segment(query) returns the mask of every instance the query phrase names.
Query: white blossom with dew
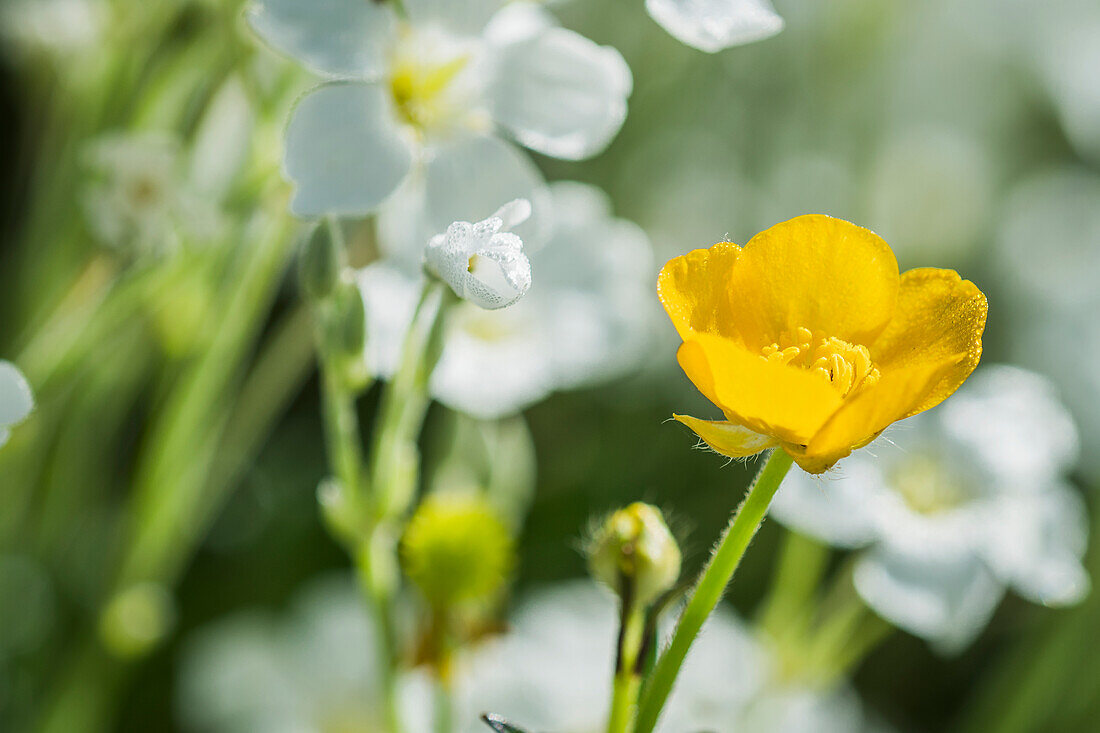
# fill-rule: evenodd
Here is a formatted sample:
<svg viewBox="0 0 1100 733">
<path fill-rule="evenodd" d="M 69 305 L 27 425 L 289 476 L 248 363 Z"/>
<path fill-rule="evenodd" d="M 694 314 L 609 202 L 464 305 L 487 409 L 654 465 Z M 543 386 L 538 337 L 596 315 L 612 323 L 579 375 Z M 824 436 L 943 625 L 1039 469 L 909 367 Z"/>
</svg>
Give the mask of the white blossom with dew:
<svg viewBox="0 0 1100 733">
<path fill-rule="evenodd" d="M 671 35 L 684 44 L 706 52 L 713 53 L 731 47 L 769 38 L 779 33 L 784 28 L 784 21 L 775 11 L 769 0 L 646 0 L 646 8 L 650 16 Z"/>
<path fill-rule="evenodd" d="M 222 223 L 219 208 L 214 196 L 191 183 L 185 153 L 178 137 L 166 132 L 142 132 L 138 133 L 113 133 L 91 141 L 85 150 L 85 160 L 93 178 L 84 193 L 83 201 L 86 218 L 93 234 L 105 245 L 132 256 L 162 256 L 176 251 L 184 240 L 204 240 L 217 236 Z"/>
<path fill-rule="evenodd" d="M 545 196 L 541 174 L 510 140 L 549 156 L 573 160 L 597 154 L 615 137 L 625 118 L 633 79 L 620 54 L 561 27 L 536 3 L 493 0 L 405 0 L 406 17 L 399 17 L 392 4 L 347 0 L 253 0 L 246 11 L 250 25 L 263 40 L 329 80 L 300 99 L 286 130 L 285 172 L 296 188 L 291 207 L 298 216 L 367 214 L 379 210 L 388 243 L 406 254 L 419 251 L 426 239 L 454 222 L 518 196 L 532 201 L 536 214 L 517 234 L 529 244 L 539 231 Z M 397 207 L 400 215 L 387 218 L 385 209 Z"/>
<path fill-rule="evenodd" d="M 1087 519 L 1083 501 L 1064 476 L 1077 462 L 1078 431 L 1052 385 L 1039 375 L 1011 366 L 987 366 L 979 368 L 951 399 L 933 411 L 910 418 L 840 465 L 837 475 L 818 479 L 798 471 L 789 476 L 773 502 L 772 515 L 791 528 L 840 547 L 866 548 L 858 557 L 854 577 L 856 590 L 872 609 L 899 627 L 924 638 L 946 654 L 965 648 L 983 628 L 1009 586 L 1033 602 L 1054 606 L 1076 603 L 1089 591 L 1089 579 L 1080 562 L 1087 540 Z"/>
<path fill-rule="evenodd" d="M 443 351 L 430 385 L 432 396 L 451 408 L 477 417 L 492 418 L 515 414 L 557 390 L 571 389 L 620 376 L 641 363 L 655 318 L 651 294 L 654 269 L 652 250 L 643 232 L 632 223 L 612 217 L 607 195 L 592 186 L 558 181 L 550 189 L 556 215 L 546 244 L 527 253 L 535 279 L 524 298 L 506 309 L 488 311 L 469 303 L 460 303 L 449 313 Z M 366 307 L 368 335 L 366 358 L 372 372 L 386 378 L 394 374 L 421 285 L 416 269 L 391 260 L 366 267 L 358 276 Z"/>
<path fill-rule="evenodd" d="M 12 428 L 25 420 L 30 414 L 34 408 L 34 401 L 31 389 L 23 374 L 14 364 L 4 360 L 0 360 L 0 447 L 8 441 Z"/>
<path fill-rule="evenodd" d="M 425 269 L 448 284 L 459 297 L 484 309 L 493 310 L 506 307 L 518 301 L 528 290 L 531 284 L 531 265 L 523 250 L 523 241 L 508 230 L 528 219 L 531 213 L 530 201 L 518 199 L 507 204 L 487 219 L 475 224 L 463 221 L 453 222 L 444 233 L 433 236 L 425 251 Z"/>
</svg>

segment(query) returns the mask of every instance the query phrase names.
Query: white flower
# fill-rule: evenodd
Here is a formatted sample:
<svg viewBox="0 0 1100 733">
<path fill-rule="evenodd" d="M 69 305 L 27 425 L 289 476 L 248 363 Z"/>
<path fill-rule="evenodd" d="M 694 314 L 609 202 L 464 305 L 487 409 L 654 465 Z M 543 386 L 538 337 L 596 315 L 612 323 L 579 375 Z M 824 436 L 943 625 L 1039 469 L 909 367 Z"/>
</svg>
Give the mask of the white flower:
<svg viewBox="0 0 1100 733">
<path fill-rule="evenodd" d="M 25 420 L 34 408 L 33 396 L 29 385 L 24 377 L 17 367 L 8 361 L 0 360 L 0 447 L 9 440 L 11 428 Z"/>
<path fill-rule="evenodd" d="M 564 733 L 584 733 L 604 730 L 610 692 L 618 614 L 614 597 L 588 581 L 573 581 L 542 589 L 526 597 L 511 618 L 510 632 L 473 649 L 459 671 L 458 707 L 462 733 L 477 733 L 476 714 L 489 710 L 508 718 L 527 730 L 552 730 Z M 846 690 L 826 692 L 775 684 L 772 655 L 732 613 L 722 606 L 712 615 L 689 653 L 657 729 L 671 732 L 712 730 L 725 732 L 736 727 L 766 733 L 821 733 L 825 730 L 850 733 L 863 727 L 859 700 Z"/>
<path fill-rule="evenodd" d="M 769 0 L 646 0 L 646 7 L 651 17 L 670 34 L 685 44 L 706 52 L 714 53 L 729 47 L 766 39 L 779 33 L 784 28 L 784 21 L 775 11 Z"/>
<path fill-rule="evenodd" d="M 1080 562 L 1088 535 L 1083 501 L 1062 476 L 1076 461 L 1078 446 L 1075 426 L 1049 383 L 1040 376 L 1015 367 L 989 366 L 979 369 L 953 397 L 936 410 L 911 418 L 844 465 L 844 476 L 824 481 L 796 472 L 787 478 L 773 505 L 773 515 L 791 527 L 842 547 L 868 547 L 857 562 L 854 579 L 857 590 L 870 607 L 899 627 L 928 639 L 943 651 L 959 650 L 979 634 L 1009 585 L 1031 601 L 1059 606 L 1079 601 L 1089 589 L 1089 579 Z"/>
<path fill-rule="evenodd" d="M 372 665 L 375 635 L 351 578 L 333 577 L 310 583 L 284 618 L 245 611 L 202 630 L 187 641 L 177 691 L 178 706 L 186 728 L 217 733 L 260 730 L 272 733 L 336 730 L 373 730 L 379 723 L 378 688 Z M 585 733 L 603 730 L 610 693 L 617 619 L 616 599 L 589 581 L 574 581 L 545 588 L 523 598 L 510 621 L 508 634 L 490 638 L 463 652 L 455 666 L 456 731 L 484 733 L 479 715 L 490 710 L 509 717 L 525 729 Z M 673 732 L 706 730 L 727 731 L 736 723 L 753 720 L 749 729 L 763 733 L 850 733 L 864 729 L 860 702 L 846 687 L 832 693 L 775 684 L 771 656 L 734 615 L 722 607 L 708 621 L 699 640 L 691 650 L 658 730 Z M 398 680 L 399 706 L 406 730 L 432 731 L 432 683 L 423 668 L 402 673 Z"/>
<path fill-rule="evenodd" d="M 268 733 L 295 733 L 331 730 L 375 730 L 381 723 L 373 656 L 375 635 L 360 594 L 348 577 L 341 575 L 312 582 L 297 598 L 289 613 L 280 618 L 255 611 L 241 613 L 205 628 L 188 640 L 180 670 L 177 696 L 183 721 L 189 729 L 208 731 L 264 731 Z"/>
<path fill-rule="evenodd" d="M 205 239 L 216 235 L 220 224 L 218 208 L 211 198 L 190 182 L 185 159 L 178 138 L 166 133 L 120 133 L 106 136 L 91 142 L 86 151 L 86 161 L 97 177 L 85 192 L 84 206 L 89 225 L 96 237 L 109 246 L 134 255 L 162 255 L 176 250 L 185 238 Z"/>
<path fill-rule="evenodd" d="M 529 291 L 519 302 L 503 310 L 487 311 L 466 302 L 450 310 L 442 355 L 431 380 L 433 397 L 454 409 L 479 417 L 497 417 L 517 413 L 554 391 L 573 388 L 616 376 L 640 364 L 654 316 L 652 299 L 653 261 L 647 238 L 634 224 L 612 218 L 607 198 L 600 190 L 578 183 L 555 183 L 550 188 L 556 216 L 547 243 L 528 254 L 535 277 Z M 414 270 L 401 268 L 393 262 L 380 262 L 364 269 L 358 278 L 367 309 L 367 362 L 374 373 L 386 378 L 394 372 L 420 286 Z"/>
<path fill-rule="evenodd" d="M 427 270 L 447 283 L 460 298 L 489 310 L 503 308 L 516 302 L 526 293 L 531 284 L 531 264 L 522 251 L 523 243 L 518 236 L 506 230 L 530 218 L 531 204 L 526 199 L 517 199 L 499 210 L 491 217 L 475 224 L 463 221 L 451 223 L 445 234 L 437 235 L 431 239 L 425 252 L 425 266 Z"/>
<path fill-rule="evenodd" d="M 531 200 L 539 212 L 543 179 L 531 161 L 499 135 L 507 135 L 534 151 L 565 159 L 582 159 L 602 150 L 622 126 L 633 81 L 620 53 L 555 25 L 548 13 L 532 3 L 491 0 L 405 0 L 408 18 L 398 18 L 392 4 L 359 0 L 253 0 L 248 9 L 248 20 L 261 38 L 331 80 L 304 96 L 293 113 L 287 131 L 285 169 L 297 188 L 291 209 L 298 215 L 359 215 L 374 211 L 400 188 L 402 219 L 419 228 L 402 238 L 404 252 L 418 251 L 424 240 L 453 222 L 518 196 Z M 538 228 L 537 216 L 520 235 L 526 242 Z"/>
</svg>

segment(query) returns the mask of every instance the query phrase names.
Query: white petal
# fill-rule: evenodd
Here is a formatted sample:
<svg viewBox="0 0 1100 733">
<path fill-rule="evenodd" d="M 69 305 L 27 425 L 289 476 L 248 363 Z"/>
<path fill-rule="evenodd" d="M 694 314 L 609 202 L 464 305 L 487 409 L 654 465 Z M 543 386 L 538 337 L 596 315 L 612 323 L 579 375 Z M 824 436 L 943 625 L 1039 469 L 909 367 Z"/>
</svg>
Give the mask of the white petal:
<svg viewBox="0 0 1100 733">
<path fill-rule="evenodd" d="M 646 7 L 651 17 L 669 33 L 683 43 L 703 51 L 713 53 L 729 47 L 769 38 L 782 30 L 784 26 L 783 19 L 776 13 L 768 0 L 646 0 Z"/>
<path fill-rule="evenodd" d="M 518 141 L 529 148 L 554 157 L 574 160 L 589 157 L 601 151 L 617 133 L 625 120 L 632 79 L 629 68 L 617 50 L 599 45 L 572 31 L 556 27 L 547 29 L 531 38 L 500 46 L 495 64 L 495 76 L 488 91 L 491 114 L 496 121 L 513 133 Z"/>
<path fill-rule="evenodd" d="M 554 388 L 550 344 L 540 329 L 537 312 L 524 299 L 510 308 L 488 311 L 470 304 L 462 304 L 451 312 L 448 324 L 445 348 L 432 378 L 432 394 L 444 405 L 473 416 L 487 419 L 513 415 L 547 396 Z"/>
<path fill-rule="evenodd" d="M 499 208 L 491 217 L 500 219 L 502 223 L 502 229 L 506 231 L 510 230 L 521 224 L 530 218 L 532 211 L 531 203 L 526 199 L 520 198 L 512 201 Z"/>
<path fill-rule="evenodd" d="M 978 369 L 943 408 L 935 413 L 949 440 L 963 444 L 971 455 L 983 461 L 993 475 L 1026 485 L 1034 485 L 1071 468 L 1076 461 L 1079 445 L 1077 430 L 1072 418 L 1060 400 L 1053 384 L 1038 374 L 1014 366 L 990 365 Z"/>
<path fill-rule="evenodd" d="M 375 263 L 357 272 L 357 283 L 363 298 L 365 307 L 367 334 L 365 358 L 371 373 L 385 379 L 390 378 L 397 370 L 405 335 L 412 321 L 421 285 L 422 279 L 383 263 Z"/>
<path fill-rule="evenodd" d="M 1036 493 L 1007 497 L 997 521 L 992 527 L 992 539 L 987 557 L 996 573 L 1022 595 L 1035 602 L 1053 606 L 1073 604 L 1081 600 L 1089 591 L 1090 579 L 1080 561 L 1086 546 L 1088 531 L 1088 516 L 1082 499 L 1072 487 L 1060 483 L 1042 487 Z"/>
<path fill-rule="evenodd" d="M 411 22 L 414 26 L 436 26 L 444 30 L 463 35 L 474 35 L 480 32 L 499 9 L 505 4 L 505 0 L 402 0 Z"/>
<path fill-rule="evenodd" d="M 408 173 L 412 162 L 410 149 L 394 119 L 389 98 L 380 87 L 366 84 L 336 83 L 318 87 L 300 100 L 292 115 L 287 130 L 285 160 L 286 175 L 297 185 L 291 208 L 300 217 L 326 214 L 363 215 L 372 211 L 395 190 Z"/>
<path fill-rule="evenodd" d="M 979 557 L 973 554 L 949 558 L 922 558 L 896 552 L 880 546 L 861 557 L 855 568 L 854 581 L 858 593 L 872 609 L 898 627 L 928 640 L 942 653 L 954 653 L 966 647 L 983 629 L 1004 594 L 1004 585 L 997 580 Z"/>
<path fill-rule="evenodd" d="M 30 387 L 25 378 L 15 365 L 7 361 L 0 360 L 0 429 L 22 422 L 33 410 L 34 402 Z"/>
<path fill-rule="evenodd" d="M 385 69 L 385 52 L 396 25 L 396 19 L 389 3 L 369 0 L 252 0 L 246 11 L 248 22 L 256 33 L 274 48 L 293 57 L 318 74 L 340 78 L 376 79 Z"/>
<path fill-rule="evenodd" d="M 817 477 L 798 471 L 791 472 L 784 481 L 773 501 L 770 512 L 773 517 L 790 528 L 839 547 L 854 547 L 867 544 L 876 538 L 878 530 L 877 513 L 882 493 L 886 491 L 884 478 L 875 463 L 854 456 L 842 465 L 843 474 L 835 478 L 829 474 Z"/>
<path fill-rule="evenodd" d="M 493 45 L 502 45 L 531 39 L 548 28 L 558 26 L 558 22 L 542 3 L 525 0 L 514 0 L 506 3 L 502 9 L 494 15 L 482 34 L 483 40 Z"/>
<path fill-rule="evenodd" d="M 528 245 L 543 240 L 549 220 L 549 197 L 541 174 L 531 160 L 512 145 L 493 137 L 475 137 L 456 141 L 437 150 L 425 171 L 424 212 L 425 222 L 432 234 L 443 231 L 454 221 L 477 221 L 493 214 L 505 202 L 518 198 L 526 198 L 532 205 L 532 217 L 512 230 Z M 425 245 L 422 239 L 416 246 L 417 251 Z"/>
<path fill-rule="evenodd" d="M 651 246 L 645 233 L 629 221 L 613 218 L 609 199 L 604 192 L 593 186 L 572 182 L 551 183 L 554 215 L 552 234 L 542 248 L 529 248 L 535 280 L 527 297 L 537 303 L 552 338 L 557 389 L 568 389 L 614 377 L 642 364 L 660 314 L 651 292 L 656 270 Z"/>
</svg>

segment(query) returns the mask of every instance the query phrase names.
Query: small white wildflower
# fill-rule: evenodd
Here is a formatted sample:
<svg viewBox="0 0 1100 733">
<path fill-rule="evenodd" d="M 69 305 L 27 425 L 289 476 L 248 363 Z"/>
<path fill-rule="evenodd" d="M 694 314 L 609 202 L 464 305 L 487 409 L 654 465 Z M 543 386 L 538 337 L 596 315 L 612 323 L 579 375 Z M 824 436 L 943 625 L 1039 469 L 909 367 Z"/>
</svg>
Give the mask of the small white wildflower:
<svg viewBox="0 0 1100 733">
<path fill-rule="evenodd" d="M 768 38 L 780 32 L 784 26 L 784 21 L 775 11 L 769 0 L 646 0 L 646 8 L 651 17 L 671 35 L 683 43 L 706 52 L 713 53 L 735 45 L 740 45 Z"/>
<path fill-rule="evenodd" d="M 463 221 L 453 222 L 444 234 L 435 235 L 429 243 L 425 253 L 425 265 L 428 271 L 448 284 L 458 296 L 488 310 L 503 308 L 517 302 L 531 286 L 531 264 L 522 250 L 523 244 L 520 237 L 506 230 L 528 219 L 531 211 L 530 203 L 522 198 L 508 203 L 492 216 L 475 224 Z"/>
<path fill-rule="evenodd" d="M 530 248 L 529 258 L 537 277 L 526 296 L 510 307 L 490 312 L 471 303 L 459 303 L 448 315 L 443 353 L 430 381 L 432 397 L 455 410 L 486 419 L 515 414 L 557 390 L 574 389 L 620 376 L 643 362 L 656 314 L 651 294 L 655 268 L 650 243 L 640 227 L 614 216 L 606 193 L 586 184 L 558 181 L 550 186 L 553 217 L 547 242 L 540 248 Z M 369 335 L 366 358 L 372 372 L 387 379 L 397 367 L 403 339 L 412 318 L 421 284 L 404 264 L 391 258 L 373 264 L 359 272 L 358 281 L 366 306 Z M 514 225 L 524 208 L 506 209 L 497 213 L 507 225 Z"/>
<path fill-rule="evenodd" d="M 245 14 L 253 30 L 273 48 L 294 58 L 327 81 L 301 98 L 288 123 L 284 167 L 296 190 L 290 209 L 299 216 L 360 215 L 377 211 L 390 248 L 396 246 L 407 256 L 418 252 L 425 239 L 471 211 L 487 210 L 509 196 L 523 196 L 535 203 L 536 215 L 519 234 L 526 239 L 541 230 L 545 181 L 535 165 L 512 141 L 537 152 L 571 161 L 591 157 L 606 147 L 624 122 L 633 78 L 620 53 L 561 27 L 540 4 L 499 0 L 403 0 L 404 13 L 398 15 L 393 3 L 362 0 L 250 0 Z M 398 227 L 386 210 L 401 209 Z"/>
<path fill-rule="evenodd" d="M 7 361 L 0 360 L 0 447 L 6 443 L 10 435 L 10 429 L 27 418 L 34 407 L 34 401 L 30 387 L 22 373 L 14 365 Z"/>
<path fill-rule="evenodd" d="M 186 169 L 186 157 L 178 136 L 168 133 L 144 132 L 108 134 L 90 143 L 85 152 L 85 161 L 95 176 L 84 194 L 84 209 L 91 231 L 103 244 L 135 256 L 151 255 L 158 256 L 175 251 L 186 238 L 207 239 L 216 235 L 220 225 L 220 213 L 213 197 L 193 184 Z"/>
<path fill-rule="evenodd" d="M 867 547 L 855 565 L 855 588 L 870 607 L 897 626 L 929 640 L 941 652 L 962 650 L 982 630 L 1009 586 L 1031 601 L 1053 606 L 1077 603 L 1089 590 L 1089 578 L 1081 563 L 1088 531 L 1084 502 L 1063 477 L 1076 461 L 1079 444 L 1075 425 L 1050 384 L 1038 375 L 1009 365 L 980 367 L 950 401 L 937 410 L 908 419 L 862 454 L 846 461 L 843 476 L 823 482 L 797 471 L 788 478 L 773 505 L 773 516 L 788 525 L 839 547 Z"/>
</svg>

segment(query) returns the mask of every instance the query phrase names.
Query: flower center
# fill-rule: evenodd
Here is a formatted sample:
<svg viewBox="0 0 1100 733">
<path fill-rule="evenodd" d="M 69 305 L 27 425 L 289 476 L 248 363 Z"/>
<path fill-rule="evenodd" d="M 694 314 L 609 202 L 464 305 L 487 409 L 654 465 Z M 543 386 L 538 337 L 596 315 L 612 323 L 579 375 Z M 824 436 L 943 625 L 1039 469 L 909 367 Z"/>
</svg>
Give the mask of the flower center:
<svg viewBox="0 0 1100 733">
<path fill-rule="evenodd" d="M 802 368 L 820 377 L 839 391 L 843 396 L 847 396 L 876 382 L 880 375 L 878 369 L 873 365 L 868 348 L 819 333 L 814 333 L 804 327 L 800 327 L 791 332 L 784 332 L 777 341 L 762 350 L 761 357 L 767 361 Z"/>
<path fill-rule="evenodd" d="M 890 484 L 914 512 L 925 515 L 933 515 L 951 510 L 965 503 L 972 495 L 965 481 L 958 475 L 947 468 L 942 462 L 930 456 L 917 454 L 907 457 L 890 473 Z"/>
<path fill-rule="evenodd" d="M 469 122 L 473 114 L 468 94 L 462 94 L 464 85 L 459 80 L 470 64 L 471 56 L 469 51 L 445 39 L 406 32 L 397 45 L 391 59 L 389 85 L 394 105 L 400 119 L 419 133 L 437 130 L 456 123 Z"/>
</svg>

